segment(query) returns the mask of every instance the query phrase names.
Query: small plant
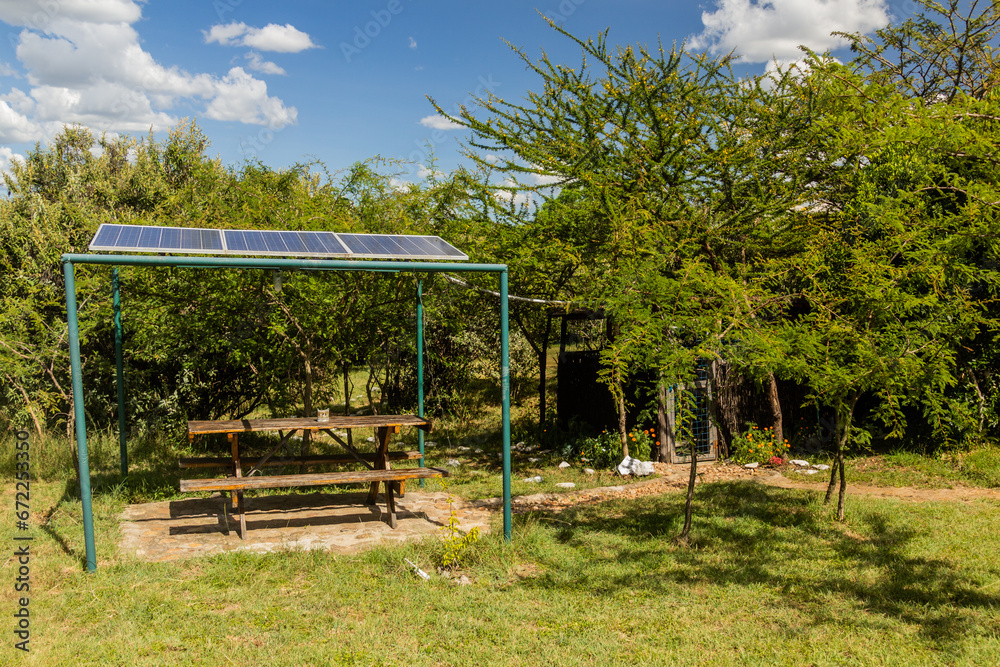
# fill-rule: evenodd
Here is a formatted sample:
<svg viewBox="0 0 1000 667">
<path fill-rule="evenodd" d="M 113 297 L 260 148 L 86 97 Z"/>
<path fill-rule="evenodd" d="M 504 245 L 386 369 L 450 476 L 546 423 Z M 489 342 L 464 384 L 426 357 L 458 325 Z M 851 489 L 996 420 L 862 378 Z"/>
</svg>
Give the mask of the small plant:
<svg viewBox="0 0 1000 667">
<path fill-rule="evenodd" d="M 783 456 L 790 450 L 790 445 L 787 440 L 778 440 L 773 429 L 769 426 L 762 429 L 751 423 L 745 432 L 733 438 L 732 448 L 734 461 L 739 464 L 756 463 L 771 463 L 778 466 L 783 462 Z M 778 464 L 771 460 L 776 459 Z"/>
<path fill-rule="evenodd" d="M 470 547 L 479 540 L 479 528 L 475 527 L 466 533 L 462 533 L 454 505 L 454 496 L 449 493 L 448 497 L 449 509 L 449 519 L 441 529 L 444 533 L 443 543 L 444 547 L 439 559 L 439 567 L 446 569 L 451 569 L 459 566 L 467 554 Z"/>
<path fill-rule="evenodd" d="M 580 458 L 596 469 L 609 469 L 618 462 L 621 450 L 621 444 L 618 435 L 605 430 L 596 437 L 583 438 L 579 441 L 578 454 Z"/>
<path fill-rule="evenodd" d="M 658 446 L 659 444 L 655 439 L 655 433 L 654 429 L 641 430 L 635 429 L 628 434 L 629 453 L 632 458 L 643 461 L 650 461 L 654 445 Z"/>
</svg>

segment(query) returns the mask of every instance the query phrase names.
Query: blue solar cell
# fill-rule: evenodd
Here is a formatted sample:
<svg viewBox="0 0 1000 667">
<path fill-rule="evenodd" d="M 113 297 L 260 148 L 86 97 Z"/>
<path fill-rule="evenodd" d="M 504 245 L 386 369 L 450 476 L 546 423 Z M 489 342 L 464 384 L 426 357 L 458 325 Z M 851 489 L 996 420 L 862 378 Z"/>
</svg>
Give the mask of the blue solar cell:
<svg viewBox="0 0 1000 667">
<path fill-rule="evenodd" d="M 232 252 L 240 252 L 246 250 L 246 242 L 244 232 L 239 230 L 225 230 L 223 233 L 227 251 Z"/>
<path fill-rule="evenodd" d="M 91 249 L 100 248 L 114 248 L 122 229 L 121 225 L 102 224 L 99 228 L 95 236 L 90 245 Z"/>
<path fill-rule="evenodd" d="M 160 239 L 162 228 L 156 227 L 140 227 L 139 238 L 137 247 L 142 248 L 150 248 L 155 249 L 159 247 Z"/>
<path fill-rule="evenodd" d="M 163 228 L 163 229 L 160 239 L 160 245 L 162 249 L 168 250 L 172 250 L 180 248 L 181 230 L 177 228 Z"/>
<path fill-rule="evenodd" d="M 201 232 L 201 250 L 220 251 L 223 249 L 221 231 L 216 229 L 203 229 Z"/>
<path fill-rule="evenodd" d="M 135 226 L 123 226 L 122 230 L 115 245 L 118 248 L 134 248 L 138 246 L 141 227 Z"/>
</svg>

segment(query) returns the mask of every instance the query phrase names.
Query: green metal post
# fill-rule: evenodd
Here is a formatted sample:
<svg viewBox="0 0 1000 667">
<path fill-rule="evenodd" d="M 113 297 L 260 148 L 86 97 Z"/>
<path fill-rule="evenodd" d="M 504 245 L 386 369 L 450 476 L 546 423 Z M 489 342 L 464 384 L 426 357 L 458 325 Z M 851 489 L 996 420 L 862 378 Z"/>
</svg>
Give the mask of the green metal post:
<svg viewBox="0 0 1000 667">
<path fill-rule="evenodd" d="M 89 463 L 87 444 L 82 378 L 82 374 L 74 272 L 74 265 L 70 262 L 64 262 L 63 267 L 64 273 L 73 396 L 74 413 L 77 444 L 80 487 L 83 515 L 86 562 L 87 569 L 92 572 L 96 570 L 96 565 Z"/>
<path fill-rule="evenodd" d="M 119 267 L 114 267 L 112 274 L 113 307 L 116 362 L 116 381 L 117 391 L 121 473 L 123 478 L 128 475 L 128 459 L 123 368 L 123 339 L 120 294 L 120 282 Z"/>
<path fill-rule="evenodd" d="M 511 487 L 510 416 L 509 350 L 508 297 L 508 273 L 505 266 L 500 273 L 501 364 L 502 436 L 503 458 L 503 508 L 504 536 L 506 541 L 510 542 L 512 538 Z"/>
<path fill-rule="evenodd" d="M 417 399 L 418 416 L 424 418 L 424 375 L 423 334 L 422 280 L 418 279 L 416 297 L 416 333 Z M 418 448 L 420 455 L 419 466 L 424 468 L 425 438 L 424 429 L 418 429 Z M 420 486 L 425 487 L 425 480 L 420 478 Z"/>
</svg>

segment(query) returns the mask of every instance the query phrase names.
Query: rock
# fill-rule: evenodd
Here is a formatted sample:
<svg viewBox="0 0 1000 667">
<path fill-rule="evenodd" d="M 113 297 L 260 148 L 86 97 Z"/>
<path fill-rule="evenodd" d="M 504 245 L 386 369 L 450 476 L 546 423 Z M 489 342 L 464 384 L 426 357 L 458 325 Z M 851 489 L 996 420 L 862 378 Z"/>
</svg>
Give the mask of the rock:
<svg viewBox="0 0 1000 667">
<path fill-rule="evenodd" d="M 425 440 L 424 444 L 426 449 L 428 447 L 433 447 L 437 445 L 436 441 L 430 440 Z"/>
<path fill-rule="evenodd" d="M 655 468 L 651 462 L 643 462 L 628 456 L 627 455 L 617 467 L 618 472 L 622 475 L 646 476 L 655 473 Z"/>
<path fill-rule="evenodd" d="M 540 476 L 533 476 L 535 477 L 525 478 L 523 481 L 527 483 L 535 483 L 542 482 L 543 478 Z"/>
<path fill-rule="evenodd" d="M 541 459 L 533 457 L 529 457 L 528 461 L 532 463 L 535 463 L 541 460 Z"/>
<path fill-rule="evenodd" d="M 829 470 L 831 466 L 824 464 L 818 464 L 813 466 L 814 469 L 821 471 Z"/>
<path fill-rule="evenodd" d="M 471 448 L 466 446 L 460 446 L 456 449 L 458 449 L 458 451 L 470 451 Z"/>
<path fill-rule="evenodd" d="M 818 474 L 819 471 L 814 469 L 803 470 L 804 473 L 809 475 Z"/>
<path fill-rule="evenodd" d="M 752 463 L 744 464 L 744 468 L 751 469 L 756 469 L 759 465 L 759 463 L 755 462 Z"/>
<path fill-rule="evenodd" d="M 561 469 L 563 469 L 571 467 L 571 466 L 572 465 L 565 461 L 563 461 L 557 466 Z"/>
<path fill-rule="evenodd" d="M 480 448 L 478 448 L 474 450 L 475 455 L 476 454 L 482 454 L 483 452 L 484 451 Z"/>
<path fill-rule="evenodd" d="M 375 442 L 375 438 L 374 436 L 370 436 L 366 438 L 366 441 L 371 443 Z"/>
<path fill-rule="evenodd" d="M 597 473 L 596 472 L 594 469 L 589 468 L 585 468 L 584 471 L 585 473 L 589 475 L 593 475 Z"/>
<path fill-rule="evenodd" d="M 808 467 L 811 465 L 808 461 L 796 459 L 797 460 L 790 460 L 789 463 L 801 467 Z"/>
<path fill-rule="evenodd" d="M 445 465 L 449 467 L 459 467 L 461 464 L 460 460 L 454 459 L 448 459 Z"/>
<path fill-rule="evenodd" d="M 554 485 L 559 488 L 571 489 L 576 487 L 576 484 L 572 482 L 564 482 L 562 483 L 558 483 Z"/>
</svg>

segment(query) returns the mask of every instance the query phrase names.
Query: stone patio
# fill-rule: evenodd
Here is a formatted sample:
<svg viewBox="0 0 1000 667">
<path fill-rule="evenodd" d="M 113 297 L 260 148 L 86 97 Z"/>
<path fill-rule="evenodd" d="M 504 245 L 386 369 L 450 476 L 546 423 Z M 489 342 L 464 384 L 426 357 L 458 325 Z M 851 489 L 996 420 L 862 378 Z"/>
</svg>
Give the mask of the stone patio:
<svg viewBox="0 0 1000 667">
<path fill-rule="evenodd" d="M 121 516 L 121 551 L 147 561 L 167 561 L 242 550 L 258 553 L 292 549 L 321 549 L 339 553 L 353 553 L 382 542 L 393 543 L 440 534 L 450 515 L 448 494 L 443 492 L 425 493 L 411 491 L 396 500 L 397 529 L 390 529 L 383 516 L 384 504 L 380 495 L 378 506 L 367 506 L 367 493 L 277 495 L 245 498 L 247 533 L 246 540 L 239 539 L 237 519 L 226 510 L 230 507 L 229 497 L 193 498 L 128 506 Z M 463 532 L 478 527 L 482 533 L 489 532 L 491 511 L 484 507 L 475 507 L 455 496 L 453 506 Z"/>
</svg>

